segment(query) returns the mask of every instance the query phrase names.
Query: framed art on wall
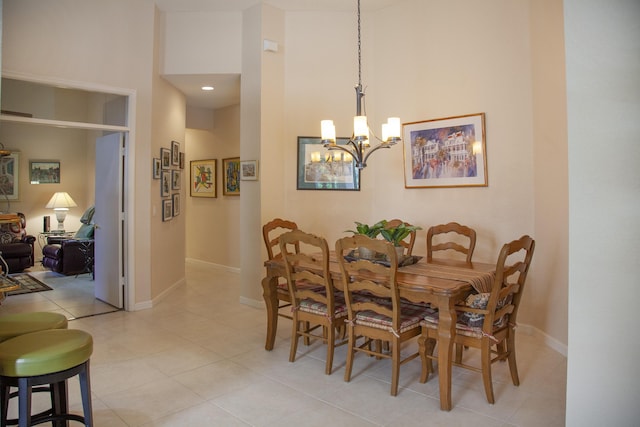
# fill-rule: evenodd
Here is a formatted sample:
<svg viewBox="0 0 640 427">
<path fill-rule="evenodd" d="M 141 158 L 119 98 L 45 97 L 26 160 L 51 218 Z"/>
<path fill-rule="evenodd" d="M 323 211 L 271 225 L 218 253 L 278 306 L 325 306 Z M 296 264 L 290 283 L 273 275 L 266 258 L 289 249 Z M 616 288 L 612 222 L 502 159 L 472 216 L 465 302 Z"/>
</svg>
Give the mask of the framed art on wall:
<svg viewBox="0 0 640 427">
<path fill-rule="evenodd" d="M 171 152 L 169 149 L 165 148 L 161 148 L 160 151 L 161 167 L 164 171 L 170 169 L 171 165 Z"/>
<path fill-rule="evenodd" d="M 161 197 L 169 197 L 170 193 L 171 185 L 171 176 L 170 171 L 162 171 L 161 174 Z"/>
<path fill-rule="evenodd" d="M 175 217 L 179 215 L 180 213 L 180 194 L 177 193 L 172 195 L 172 216 Z"/>
<path fill-rule="evenodd" d="M 258 160 L 249 160 L 240 162 L 240 179 L 244 181 L 254 180 L 258 180 Z"/>
<path fill-rule="evenodd" d="M 178 166 L 179 165 L 180 149 L 180 143 L 176 141 L 172 141 L 171 144 L 171 161 L 172 165 Z"/>
<path fill-rule="evenodd" d="M 163 207 L 162 212 L 162 218 L 163 222 L 166 221 L 171 220 L 173 216 L 173 212 L 172 199 L 162 200 Z"/>
<path fill-rule="evenodd" d="M 232 196 L 236 195 L 240 195 L 240 160 L 239 157 L 223 159 L 223 168 L 222 172 L 223 176 L 223 195 Z"/>
<path fill-rule="evenodd" d="M 153 179 L 160 179 L 161 165 L 161 163 L 160 158 L 153 158 Z"/>
<path fill-rule="evenodd" d="M 190 162 L 190 196 L 192 197 L 217 198 L 216 185 L 216 171 L 217 159 L 211 159 L 207 160 L 196 160 Z"/>
<path fill-rule="evenodd" d="M 30 183 L 35 184 L 60 183 L 60 161 L 30 161 Z"/>
<path fill-rule="evenodd" d="M 320 137 L 298 137 L 297 184 L 297 190 L 360 190 L 360 174 L 351 155 L 340 150 L 329 150 L 322 145 Z M 336 138 L 336 144 L 341 145 L 347 145 L 349 138 Z"/>
<path fill-rule="evenodd" d="M 475 114 L 423 121 L 403 124 L 404 162 L 405 188 L 413 188 L 480 186 L 488 186 L 485 132 L 485 117 L 484 113 Z"/>
<path fill-rule="evenodd" d="M 19 192 L 19 153 L 13 152 L 7 156 L 2 157 L 0 160 L 0 186 L 5 197 L 9 200 L 18 200 Z"/>
<path fill-rule="evenodd" d="M 171 170 L 171 189 L 174 190 L 179 190 L 181 187 L 181 171 L 179 170 Z"/>
</svg>

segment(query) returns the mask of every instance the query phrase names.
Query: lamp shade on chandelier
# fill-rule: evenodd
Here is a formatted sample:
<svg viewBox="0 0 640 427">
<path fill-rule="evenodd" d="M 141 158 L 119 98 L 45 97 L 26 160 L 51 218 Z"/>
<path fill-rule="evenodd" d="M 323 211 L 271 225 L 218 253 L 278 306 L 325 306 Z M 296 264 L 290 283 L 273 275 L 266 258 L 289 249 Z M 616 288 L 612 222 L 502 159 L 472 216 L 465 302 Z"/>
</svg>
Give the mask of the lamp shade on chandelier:
<svg viewBox="0 0 640 427">
<path fill-rule="evenodd" d="M 360 170 L 366 167 L 366 161 L 371 154 L 381 148 L 389 148 L 400 141 L 401 123 L 399 117 L 392 117 L 388 119 L 387 123 L 382 124 L 381 137 L 376 136 L 374 132 L 370 130 L 367 118 L 363 113 L 364 92 L 361 80 L 361 22 L 360 0 L 357 0 L 357 24 L 358 46 L 358 84 L 355 88 L 356 92 L 356 114 L 353 119 L 353 131 L 352 136 L 346 145 L 340 145 L 336 144 L 336 132 L 333 120 L 321 120 L 321 137 L 324 147 L 330 150 L 340 150 L 344 151 L 353 158 L 356 166 Z M 370 142 L 371 136 L 379 141 L 378 145 L 371 147 Z M 346 154 L 344 158 L 349 158 Z"/>
</svg>

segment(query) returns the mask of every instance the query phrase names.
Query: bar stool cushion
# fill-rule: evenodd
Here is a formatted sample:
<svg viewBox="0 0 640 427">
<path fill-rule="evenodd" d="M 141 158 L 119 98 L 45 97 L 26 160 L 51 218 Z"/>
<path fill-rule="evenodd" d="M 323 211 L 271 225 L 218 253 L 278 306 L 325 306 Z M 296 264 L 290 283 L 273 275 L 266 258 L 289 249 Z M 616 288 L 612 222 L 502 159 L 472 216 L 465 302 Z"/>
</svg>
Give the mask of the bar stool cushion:
<svg viewBox="0 0 640 427">
<path fill-rule="evenodd" d="M 11 314 L 0 316 L 0 343 L 7 340 L 24 334 L 52 329 L 66 329 L 68 324 L 67 318 L 63 314 L 48 312 L 32 312 L 26 313 Z"/>
<path fill-rule="evenodd" d="M 10 377 L 27 377 L 44 375 L 66 370 L 77 366 L 89 360 L 93 349 L 93 343 L 92 336 L 88 333 L 80 330 L 68 329 L 56 329 L 36 332 L 19 336 L 0 343 L 0 375 Z"/>
</svg>

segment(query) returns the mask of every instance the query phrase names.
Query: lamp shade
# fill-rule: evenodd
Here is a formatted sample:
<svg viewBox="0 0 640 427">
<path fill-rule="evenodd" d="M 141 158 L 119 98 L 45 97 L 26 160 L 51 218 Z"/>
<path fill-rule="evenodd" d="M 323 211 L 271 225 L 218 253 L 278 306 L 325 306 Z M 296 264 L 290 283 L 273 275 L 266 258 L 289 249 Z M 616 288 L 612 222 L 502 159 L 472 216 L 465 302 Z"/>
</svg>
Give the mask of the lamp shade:
<svg viewBox="0 0 640 427">
<path fill-rule="evenodd" d="M 53 209 L 67 209 L 73 207 L 77 207 L 77 204 L 75 202 L 67 192 L 56 192 L 49 201 L 46 206 L 46 208 Z"/>
</svg>

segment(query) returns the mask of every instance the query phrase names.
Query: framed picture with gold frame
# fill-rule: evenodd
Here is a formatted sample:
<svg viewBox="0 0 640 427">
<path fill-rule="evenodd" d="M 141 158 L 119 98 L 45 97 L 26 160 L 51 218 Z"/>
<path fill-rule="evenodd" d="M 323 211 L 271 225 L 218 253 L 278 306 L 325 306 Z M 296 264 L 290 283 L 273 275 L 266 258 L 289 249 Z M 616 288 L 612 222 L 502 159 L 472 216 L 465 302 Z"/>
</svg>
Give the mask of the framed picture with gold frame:
<svg viewBox="0 0 640 427">
<path fill-rule="evenodd" d="M 422 121 L 403 124 L 404 162 L 405 188 L 453 187 L 488 186 L 486 146 L 485 137 L 485 113 L 474 114 Z"/>
<path fill-rule="evenodd" d="M 217 159 L 209 159 L 207 160 L 196 160 L 190 162 L 190 197 L 213 198 L 217 198 L 216 183 Z"/>
<path fill-rule="evenodd" d="M 227 158 L 222 160 L 223 191 L 223 195 L 228 196 L 240 196 L 240 157 L 235 157 L 233 158 Z"/>
</svg>

